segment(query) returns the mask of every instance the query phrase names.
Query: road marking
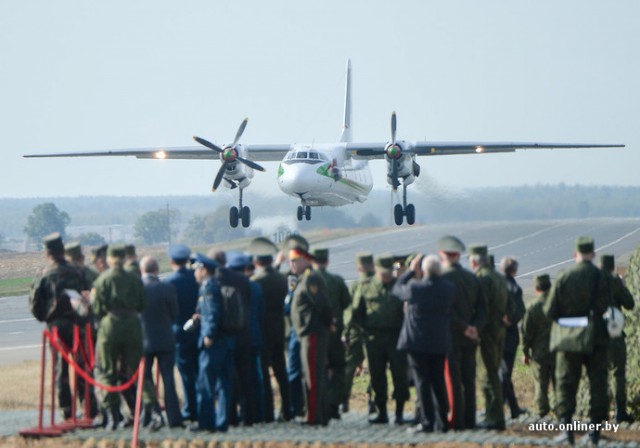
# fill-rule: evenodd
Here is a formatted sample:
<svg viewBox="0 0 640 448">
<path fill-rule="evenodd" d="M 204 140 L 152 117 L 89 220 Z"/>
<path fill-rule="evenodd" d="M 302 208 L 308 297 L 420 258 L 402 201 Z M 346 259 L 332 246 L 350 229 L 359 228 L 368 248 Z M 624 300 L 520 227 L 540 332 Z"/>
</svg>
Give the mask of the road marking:
<svg viewBox="0 0 640 448">
<path fill-rule="evenodd" d="M 6 320 L 0 321 L 0 324 L 9 323 L 19 322 L 34 321 L 37 319 L 33 318 L 21 318 L 23 319 Z"/>
<path fill-rule="evenodd" d="M 19 346 L 13 347 L 8 347 L 0 348 L 0 352 L 5 351 L 10 351 L 27 349 L 40 348 L 43 346 L 40 344 L 36 344 L 38 345 Z"/>
</svg>

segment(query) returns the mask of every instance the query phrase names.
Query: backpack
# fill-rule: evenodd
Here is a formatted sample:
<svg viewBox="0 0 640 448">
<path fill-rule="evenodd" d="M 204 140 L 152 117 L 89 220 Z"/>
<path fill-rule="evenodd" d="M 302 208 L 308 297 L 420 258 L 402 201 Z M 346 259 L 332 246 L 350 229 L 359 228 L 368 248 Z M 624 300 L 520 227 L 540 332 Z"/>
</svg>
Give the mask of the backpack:
<svg viewBox="0 0 640 448">
<path fill-rule="evenodd" d="M 222 313 L 221 328 L 224 332 L 231 333 L 238 333 L 247 328 L 248 323 L 249 311 L 244 297 L 242 296 L 237 288 L 233 286 L 221 285 L 220 287 L 222 299 Z"/>
</svg>

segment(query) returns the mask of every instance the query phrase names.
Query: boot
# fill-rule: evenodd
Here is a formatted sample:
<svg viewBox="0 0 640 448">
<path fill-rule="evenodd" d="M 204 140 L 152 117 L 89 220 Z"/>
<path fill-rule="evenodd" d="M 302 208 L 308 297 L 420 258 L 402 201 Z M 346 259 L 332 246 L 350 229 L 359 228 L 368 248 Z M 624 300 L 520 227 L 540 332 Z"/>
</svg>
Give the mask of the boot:
<svg viewBox="0 0 640 448">
<path fill-rule="evenodd" d="M 370 424 L 385 424 L 389 422 L 388 416 L 387 414 L 386 403 L 377 403 L 376 406 L 378 410 L 378 412 L 377 416 L 373 418 L 368 420 Z"/>
<path fill-rule="evenodd" d="M 102 409 L 96 417 L 93 422 L 93 428 L 97 429 L 99 428 L 104 429 L 108 426 L 109 422 L 109 415 L 106 410 Z"/>
<path fill-rule="evenodd" d="M 395 419 L 395 424 L 397 425 L 401 425 L 405 423 L 404 418 L 404 409 L 405 401 L 396 400 L 396 404 Z"/>
<path fill-rule="evenodd" d="M 151 422 L 153 414 L 153 405 L 151 404 L 144 404 L 144 409 L 143 409 L 141 426 L 144 428 L 148 427 Z"/>
<path fill-rule="evenodd" d="M 574 434 L 572 430 L 565 430 L 560 434 L 552 439 L 553 442 L 558 445 L 564 445 L 568 444 L 572 446 L 575 444 L 575 439 Z M 560 422 L 566 425 L 571 424 L 571 419 L 562 418 Z"/>
<path fill-rule="evenodd" d="M 626 410 L 626 405 L 622 403 L 617 403 L 616 408 L 615 419 L 616 423 L 620 423 L 625 422 L 631 423 L 635 420 L 634 419 Z"/>
<path fill-rule="evenodd" d="M 123 426 L 124 420 L 123 416 L 118 408 L 115 408 L 111 409 L 111 415 L 112 419 L 111 423 L 108 427 L 109 429 L 114 430 L 120 429 L 120 428 L 125 426 Z"/>
</svg>

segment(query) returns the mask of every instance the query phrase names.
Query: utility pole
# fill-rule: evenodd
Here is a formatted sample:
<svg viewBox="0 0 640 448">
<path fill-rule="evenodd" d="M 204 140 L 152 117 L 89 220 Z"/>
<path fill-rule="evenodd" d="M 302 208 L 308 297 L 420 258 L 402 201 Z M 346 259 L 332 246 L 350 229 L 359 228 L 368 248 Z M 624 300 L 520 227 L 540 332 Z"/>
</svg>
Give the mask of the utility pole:
<svg viewBox="0 0 640 448">
<path fill-rule="evenodd" d="M 167 202 L 166 207 L 167 220 L 168 230 L 168 246 L 172 245 L 171 244 L 171 218 L 169 205 Z"/>
</svg>

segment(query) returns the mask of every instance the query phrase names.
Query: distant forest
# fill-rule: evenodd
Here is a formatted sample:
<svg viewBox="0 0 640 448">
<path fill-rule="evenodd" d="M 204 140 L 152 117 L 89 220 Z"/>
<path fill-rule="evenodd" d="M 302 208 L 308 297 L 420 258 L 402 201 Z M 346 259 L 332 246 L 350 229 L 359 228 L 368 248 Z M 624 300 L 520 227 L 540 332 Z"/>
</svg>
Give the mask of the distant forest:
<svg viewBox="0 0 640 448">
<path fill-rule="evenodd" d="M 250 229 L 227 229 L 228 208 L 235 203 L 237 197 L 228 193 L 197 196 L 116 197 L 111 196 L 10 199 L 0 199 L 0 238 L 16 240 L 24 239 L 25 224 L 34 207 L 45 202 L 51 202 L 71 217 L 70 232 L 76 227 L 107 226 L 134 226 L 139 218 L 147 212 L 165 209 L 177 210 L 172 232 L 179 239 L 186 241 L 185 232 L 191 232 L 208 221 L 220 231 L 215 239 L 259 233 L 267 234 L 280 230 L 307 230 L 317 228 L 392 226 L 392 205 L 401 198 L 399 194 L 394 196 L 390 190 L 374 190 L 365 203 L 336 208 L 314 208 L 312 221 L 300 223 L 294 218 L 298 201 L 280 194 L 269 197 L 249 188 L 245 195 L 245 204 L 251 206 L 252 224 Z M 416 205 L 417 223 L 437 223 L 459 221 L 517 220 L 605 217 L 640 217 L 640 187 L 543 185 L 495 188 L 466 189 L 453 191 L 427 182 L 409 188 L 409 201 Z"/>
</svg>

